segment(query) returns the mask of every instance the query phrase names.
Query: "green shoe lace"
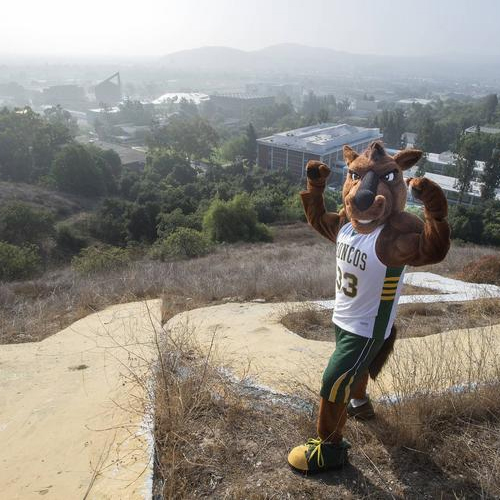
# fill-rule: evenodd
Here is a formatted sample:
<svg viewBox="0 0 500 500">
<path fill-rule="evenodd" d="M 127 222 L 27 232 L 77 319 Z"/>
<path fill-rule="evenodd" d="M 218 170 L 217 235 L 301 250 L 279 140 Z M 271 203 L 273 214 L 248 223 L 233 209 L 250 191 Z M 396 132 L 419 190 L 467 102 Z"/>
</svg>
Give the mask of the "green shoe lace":
<svg viewBox="0 0 500 500">
<path fill-rule="evenodd" d="M 319 468 L 325 467 L 324 466 L 324 461 L 321 449 L 322 441 L 320 438 L 314 439 L 316 438 L 309 438 L 306 444 L 309 447 L 314 447 L 308 458 L 308 462 L 309 460 L 310 462 L 315 454 L 317 455 L 317 464 Z"/>
</svg>

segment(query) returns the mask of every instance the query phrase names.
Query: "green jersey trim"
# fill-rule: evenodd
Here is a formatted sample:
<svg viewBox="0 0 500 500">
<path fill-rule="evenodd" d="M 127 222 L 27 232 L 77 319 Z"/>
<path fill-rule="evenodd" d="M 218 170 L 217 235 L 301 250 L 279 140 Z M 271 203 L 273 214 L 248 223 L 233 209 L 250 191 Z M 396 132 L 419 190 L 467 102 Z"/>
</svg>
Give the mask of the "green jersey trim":
<svg viewBox="0 0 500 500">
<path fill-rule="evenodd" d="M 395 300 L 400 279 L 404 269 L 404 265 L 400 267 L 387 267 L 378 310 L 374 325 L 373 338 L 379 338 L 383 339 L 385 335 L 394 305 L 394 300 Z"/>
</svg>

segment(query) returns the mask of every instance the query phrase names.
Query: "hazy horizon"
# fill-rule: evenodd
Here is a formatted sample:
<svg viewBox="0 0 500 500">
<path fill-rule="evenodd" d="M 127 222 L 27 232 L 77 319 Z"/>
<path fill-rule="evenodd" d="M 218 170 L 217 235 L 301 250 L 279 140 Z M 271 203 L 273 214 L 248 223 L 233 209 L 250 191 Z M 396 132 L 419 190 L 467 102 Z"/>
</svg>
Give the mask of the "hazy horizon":
<svg viewBox="0 0 500 500">
<path fill-rule="evenodd" d="M 39 57 L 55 60 L 64 60 L 69 57 L 100 60 L 112 58 L 123 60 L 150 59 L 178 51 L 208 46 L 224 46 L 248 51 L 257 50 L 276 44 L 298 44 L 314 47 L 322 47 L 350 53 L 408 57 L 499 55 L 500 37 L 496 22 L 499 5 L 495 0 L 479 0 L 473 4 L 466 0 L 433 2 L 429 0 L 376 1 L 354 0 L 348 4 L 337 0 L 313 0 L 306 2 L 299 0 L 274 0 L 271 4 L 258 0 L 250 4 L 235 5 L 229 0 L 215 0 L 201 4 L 193 0 L 162 2 L 155 0 L 143 0 L 139 10 L 131 0 L 106 2 L 89 0 L 79 10 L 62 0 L 48 0 L 43 3 L 22 2 L 3 6 L 4 19 L 10 20 L 0 34 L 0 56 L 5 59 L 29 59 Z"/>
</svg>

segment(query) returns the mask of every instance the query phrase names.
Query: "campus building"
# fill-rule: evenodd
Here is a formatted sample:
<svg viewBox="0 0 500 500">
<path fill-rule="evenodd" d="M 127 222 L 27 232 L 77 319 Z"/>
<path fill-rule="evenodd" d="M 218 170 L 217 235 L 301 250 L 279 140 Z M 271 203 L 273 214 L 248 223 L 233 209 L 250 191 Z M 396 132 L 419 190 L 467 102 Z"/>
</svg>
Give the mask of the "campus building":
<svg viewBox="0 0 500 500">
<path fill-rule="evenodd" d="M 234 94 L 218 94 L 210 95 L 210 102 L 214 109 L 225 117 L 238 118 L 243 118 L 246 113 L 255 108 L 261 108 L 271 106 L 275 103 L 275 96 L 261 96 L 253 94 L 241 93 L 236 93 Z"/>
<path fill-rule="evenodd" d="M 257 139 L 258 149 L 258 165 L 263 168 L 271 170 L 284 169 L 289 171 L 298 177 L 303 177 L 305 173 L 305 166 L 309 160 L 320 160 L 329 166 L 333 172 L 329 182 L 335 185 L 343 182 L 345 166 L 343 159 L 343 146 L 348 145 L 359 152 L 367 148 L 371 142 L 382 138 L 379 128 L 366 128 L 343 124 L 336 125 L 331 123 L 326 123 L 278 133 L 272 136 Z"/>
<path fill-rule="evenodd" d="M 100 105 L 112 106 L 117 104 L 121 101 L 122 97 L 122 88 L 121 83 L 120 74 L 121 73 L 117 72 L 105 80 L 95 86 L 95 94 L 96 102 Z"/>
</svg>

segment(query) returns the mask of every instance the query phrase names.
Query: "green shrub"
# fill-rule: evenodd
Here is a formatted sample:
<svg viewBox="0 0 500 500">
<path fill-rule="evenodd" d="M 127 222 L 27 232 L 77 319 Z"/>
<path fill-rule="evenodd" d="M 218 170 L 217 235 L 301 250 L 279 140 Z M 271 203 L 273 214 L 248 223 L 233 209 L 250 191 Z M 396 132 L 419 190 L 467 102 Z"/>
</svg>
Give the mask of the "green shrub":
<svg viewBox="0 0 500 500">
<path fill-rule="evenodd" d="M 41 261 L 36 246 L 31 246 L 21 247 L 0 241 L 0 280 L 5 281 L 30 278 L 40 269 Z"/>
<path fill-rule="evenodd" d="M 94 246 L 83 249 L 79 254 L 72 259 L 72 267 L 77 273 L 86 275 L 105 272 L 129 266 L 131 259 L 128 251 L 119 247 L 107 246 L 98 247 Z"/>
<path fill-rule="evenodd" d="M 156 243 L 152 251 L 152 256 L 162 261 L 169 258 L 192 258 L 206 255 L 211 249 L 211 245 L 207 237 L 201 232 L 190 228 L 180 227 L 163 240 Z"/>
<path fill-rule="evenodd" d="M 54 220 L 52 215 L 49 211 L 42 209 L 36 209 L 26 203 L 18 202 L 11 202 L 0 208 L 0 240 L 19 246 L 29 243 L 38 243 L 52 235 L 54 231 Z"/>
<path fill-rule="evenodd" d="M 77 254 L 84 248 L 87 246 L 87 240 L 79 234 L 77 230 L 71 225 L 67 223 L 61 223 L 56 228 L 56 238 L 57 249 L 64 254 L 72 255 Z"/>
<path fill-rule="evenodd" d="M 159 238 L 163 239 L 167 237 L 177 229 L 182 227 L 194 229 L 198 230 L 201 229 L 200 219 L 197 214 L 192 214 L 186 215 L 178 208 L 173 211 L 168 213 L 160 213 L 157 218 L 158 223 L 157 226 L 157 233 Z"/>
<path fill-rule="evenodd" d="M 113 246 L 125 246 L 128 238 L 128 225 L 130 221 L 130 214 L 134 206 L 131 202 L 115 198 L 105 198 L 101 205 L 90 218 L 89 223 L 89 230 L 90 234 L 101 241 Z"/>
<path fill-rule="evenodd" d="M 209 237 L 212 241 L 232 243 L 238 241 L 247 241 L 251 242 L 260 241 L 271 241 L 271 234 L 267 227 L 257 221 L 257 213 L 248 195 L 244 194 L 240 194 L 235 196 L 232 200 L 227 202 L 217 199 L 212 202 L 203 220 L 203 226 Z"/>
</svg>

